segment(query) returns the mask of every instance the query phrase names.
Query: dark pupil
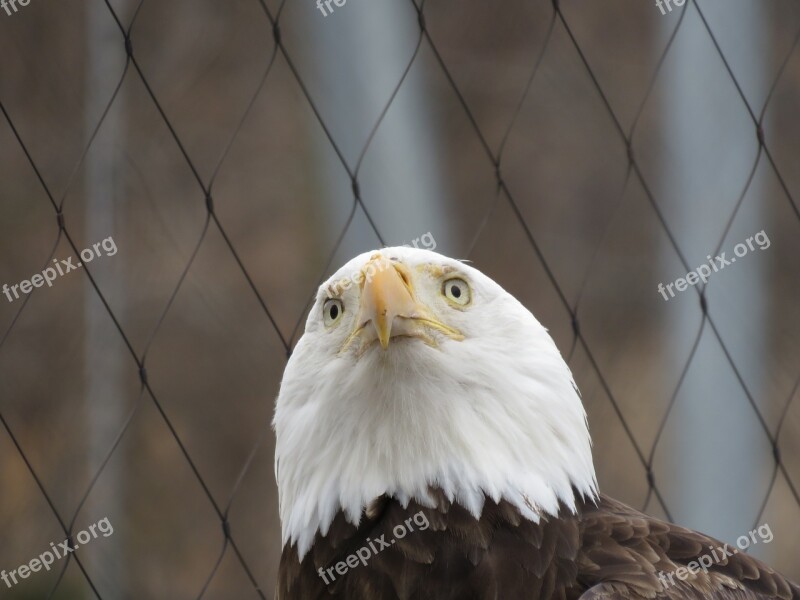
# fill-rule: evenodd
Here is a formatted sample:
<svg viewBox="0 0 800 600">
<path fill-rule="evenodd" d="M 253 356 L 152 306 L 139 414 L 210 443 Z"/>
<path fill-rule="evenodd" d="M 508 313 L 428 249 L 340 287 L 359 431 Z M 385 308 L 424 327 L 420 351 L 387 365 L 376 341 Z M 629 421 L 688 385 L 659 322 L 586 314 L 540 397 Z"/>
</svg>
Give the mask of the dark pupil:
<svg viewBox="0 0 800 600">
<path fill-rule="evenodd" d="M 337 304 L 333 304 L 330 309 L 330 315 L 331 319 L 335 319 L 338 317 L 339 311 Z"/>
<path fill-rule="evenodd" d="M 454 285 L 451 288 L 451 294 L 456 298 L 460 298 L 461 294 L 460 286 Z"/>
</svg>

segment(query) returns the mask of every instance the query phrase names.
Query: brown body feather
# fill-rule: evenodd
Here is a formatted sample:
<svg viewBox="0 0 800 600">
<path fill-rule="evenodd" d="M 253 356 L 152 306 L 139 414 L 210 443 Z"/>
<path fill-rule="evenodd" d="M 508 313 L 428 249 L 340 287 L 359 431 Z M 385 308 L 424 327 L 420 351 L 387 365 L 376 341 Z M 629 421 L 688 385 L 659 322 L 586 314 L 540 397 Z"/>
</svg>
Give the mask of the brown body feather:
<svg viewBox="0 0 800 600">
<path fill-rule="evenodd" d="M 487 499 L 481 518 L 476 520 L 461 506 L 450 503 L 440 494 L 439 507 L 432 509 L 412 503 L 405 509 L 395 500 L 382 498 L 366 511 L 359 528 L 347 523 L 342 513 L 336 516 L 326 537 L 318 534 L 312 548 L 300 563 L 294 546 L 283 549 L 276 600 L 506 600 L 639 598 L 747 600 L 771 599 L 800 600 L 800 588 L 754 558 L 740 553 L 725 557 L 685 581 L 673 576 L 674 585 L 663 586 L 658 572 L 671 573 L 724 545 L 713 538 L 650 517 L 602 495 L 597 503 L 579 502 L 577 515 L 563 508 L 560 518 L 543 519 L 538 525 L 521 518 L 517 510 L 503 500 L 499 505 Z M 376 539 L 395 542 L 341 576 L 334 568 L 363 547 L 369 547 L 368 539 L 377 550 Z M 415 530 L 399 540 L 393 536 L 393 528 L 404 523 Z M 423 530 L 408 519 L 422 511 L 430 525 Z M 317 570 L 326 571 L 327 586 Z"/>
</svg>

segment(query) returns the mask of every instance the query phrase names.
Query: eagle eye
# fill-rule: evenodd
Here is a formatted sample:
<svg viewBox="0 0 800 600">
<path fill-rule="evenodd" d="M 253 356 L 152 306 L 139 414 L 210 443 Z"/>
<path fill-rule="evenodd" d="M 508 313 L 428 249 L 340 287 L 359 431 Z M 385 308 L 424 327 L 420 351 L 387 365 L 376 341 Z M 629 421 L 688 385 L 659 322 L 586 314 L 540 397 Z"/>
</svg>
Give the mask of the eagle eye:
<svg viewBox="0 0 800 600">
<path fill-rule="evenodd" d="M 458 306 L 465 306 L 469 304 L 471 300 L 471 290 L 468 283 L 464 280 L 460 278 L 454 278 L 444 281 L 442 292 L 448 301 Z"/>
<path fill-rule="evenodd" d="M 341 300 L 328 298 L 323 305 L 323 319 L 326 327 L 331 327 L 339 322 L 344 312 L 344 306 Z"/>
</svg>

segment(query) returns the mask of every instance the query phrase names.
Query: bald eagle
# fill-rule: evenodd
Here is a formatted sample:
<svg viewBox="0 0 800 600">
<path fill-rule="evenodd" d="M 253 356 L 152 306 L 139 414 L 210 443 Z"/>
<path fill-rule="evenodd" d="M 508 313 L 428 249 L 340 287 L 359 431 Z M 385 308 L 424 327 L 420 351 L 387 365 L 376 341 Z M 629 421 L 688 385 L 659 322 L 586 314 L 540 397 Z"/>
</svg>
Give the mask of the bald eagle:
<svg viewBox="0 0 800 600">
<path fill-rule="evenodd" d="M 427 250 L 394 246 L 353 258 L 320 287 L 302 335 L 286 367 L 273 420 L 277 438 L 275 468 L 279 491 L 283 547 L 276 594 L 277 600 L 504 600 L 633 598 L 800 599 L 800 588 L 757 560 L 707 536 L 643 514 L 598 492 L 586 415 L 572 374 L 548 332 L 524 306 L 483 273 L 463 263 Z"/>
</svg>

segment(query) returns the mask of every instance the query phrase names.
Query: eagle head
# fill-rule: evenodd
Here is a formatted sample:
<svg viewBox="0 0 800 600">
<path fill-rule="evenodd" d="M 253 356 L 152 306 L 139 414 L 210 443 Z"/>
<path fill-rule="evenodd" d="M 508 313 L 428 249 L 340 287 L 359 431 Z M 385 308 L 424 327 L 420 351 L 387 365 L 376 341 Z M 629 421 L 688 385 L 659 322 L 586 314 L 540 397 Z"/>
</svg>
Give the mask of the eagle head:
<svg viewBox="0 0 800 600">
<path fill-rule="evenodd" d="M 319 288 L 302 336 L 285 368 L 273 421 L 277 439 L 275 463 L 284 544 L 296 544 L 301 560 L 318 534 L 325 535 L 336 514 L 342 511 L 350 522 L 357 525 L 370 502 L 383 495 L 434 506 L 433 489 L 480 517 L 486 497 L 511 502 L 525 518 L 537 521 L 545 514 L 557 515 L 560 505 L 575 508 L 575 494 L 593 498 L 597 492 L 585 412 L 569 369 L 548 332 L 525 307 L 490 278 L 469 265 L 431 251 L 406 247 L 392 247 L 361 254 L 347 263 Z"/>
</svg>

